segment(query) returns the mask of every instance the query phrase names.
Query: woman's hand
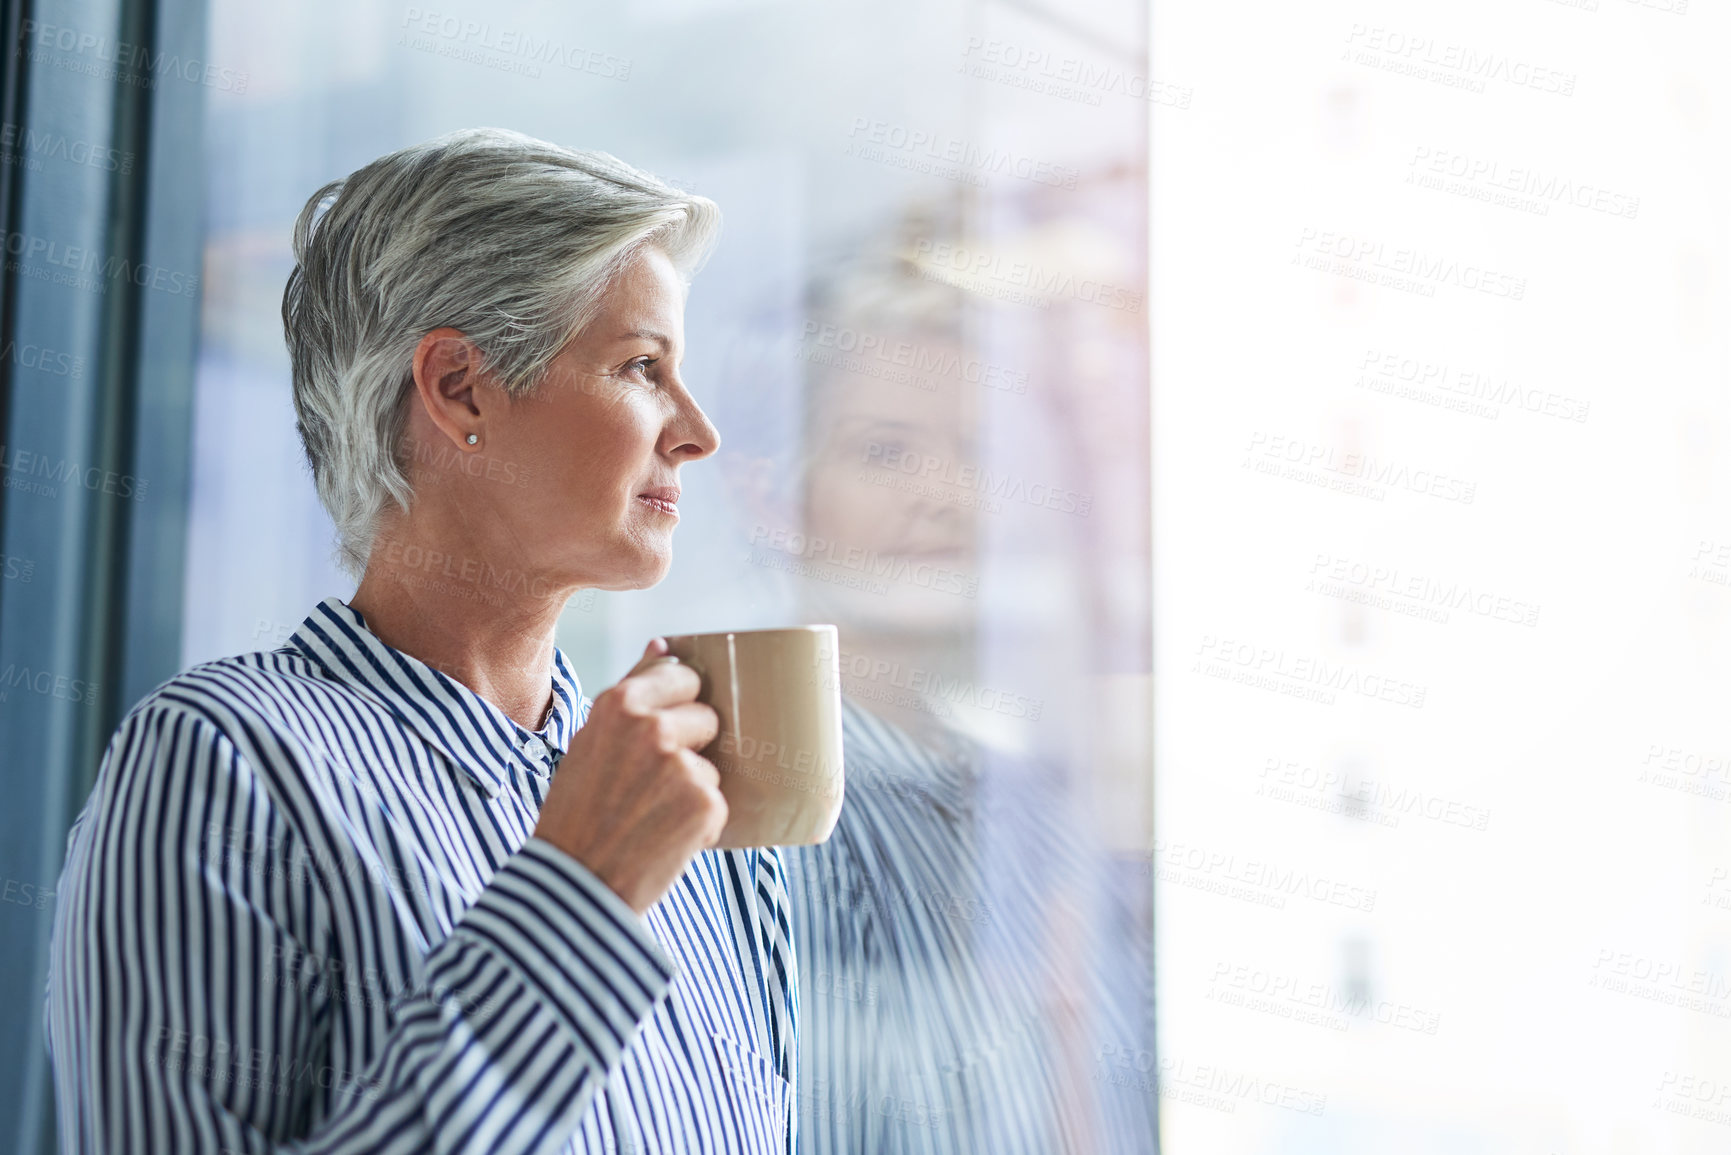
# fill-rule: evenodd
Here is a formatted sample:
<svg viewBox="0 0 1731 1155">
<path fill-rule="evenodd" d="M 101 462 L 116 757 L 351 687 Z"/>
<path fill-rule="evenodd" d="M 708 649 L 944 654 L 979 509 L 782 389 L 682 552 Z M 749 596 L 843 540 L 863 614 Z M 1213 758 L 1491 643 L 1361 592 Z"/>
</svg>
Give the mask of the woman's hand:
<svg viewBox="0 0 1731 1155">
<path fill-rule="evenodd" d="M 641 661 L 625 678 L 596 698 L 587 722 L 577 730 L 553 778 L 534 833 L 565 851 L 595 874 L 641 915 L 672 887 L 696 854 L 717 842 L 728 815 L 715 766 L 695 752 L 717 736 L 720 722 L 713 708 L 695 701 L 701 685 L 698 673 L 668 657 L 664 639 L 651 640 Z"/>
</svg>

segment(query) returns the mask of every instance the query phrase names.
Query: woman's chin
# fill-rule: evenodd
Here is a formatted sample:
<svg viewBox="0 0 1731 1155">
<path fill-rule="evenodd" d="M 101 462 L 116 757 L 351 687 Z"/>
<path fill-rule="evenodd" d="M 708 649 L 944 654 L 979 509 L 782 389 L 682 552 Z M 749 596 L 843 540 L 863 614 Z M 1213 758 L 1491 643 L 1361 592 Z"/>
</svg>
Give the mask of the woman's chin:
<svg viewBox="0 0 1731 1155">
<path fill-rule="evenodd" d="M 585 576 L 576 582 L 581 587 L 617 592 L 649 588 L 663 580 L 671 569 L 671 551 L 659 552 L 644 549 L 639 545 L 627 556 L 619 558 L 609 565 L 597 566 L 592 562 L 584 568 Z"/>
<path fill-rule="evenodd" d="M 657 585 L 666 577 L 671 568 L 672 560 L 672 552 L 670 544 L 663 550 L 649 550 L 640 554 L 629 568 L 629 575 L 626 585 L 622 588 L 645 589 Z"/>
</svg>

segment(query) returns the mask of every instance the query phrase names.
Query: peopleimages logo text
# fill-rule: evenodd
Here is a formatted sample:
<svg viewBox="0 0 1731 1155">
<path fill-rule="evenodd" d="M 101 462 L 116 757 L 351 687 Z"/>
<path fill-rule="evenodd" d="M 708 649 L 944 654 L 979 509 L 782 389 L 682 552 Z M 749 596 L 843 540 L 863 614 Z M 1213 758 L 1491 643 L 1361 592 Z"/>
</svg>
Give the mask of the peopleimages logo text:
<svg viewBox="0 0 1731 1155">
<path fill-rule="evenodd" d="M 792 530 L 758 525 L 753 528 L 749 544 L 810 563 L 852 572 L 865 578 L 893 581 L 969 598 L 975 597 L 979 588 L 976 575 L 900 555 L 882 554 L 878 551 Z"/>
<path fill-rule="evenodd" d="M 79 484 L 91 491 L 142 501 L 148 491 L 148 481 L 98 466 L 85 467 L 76 462 L 19 449 L 0 444 L 0 472 L 5 488 L 35 492 L 51 497 L 58 495 L 58 485 Z"/>
<path fill-rule="evenodd" d="M 976 492 L 988 498 L 1010 501 L 1086 517 L 1091 512 L 1092 495 L 1041 482 L 1029 483 L 1021 478 L 984 467 L 909 450 L 898 444 L 873 441 L 862 450 L 862 463 L 878 471 L 912 477 L 938 485 Z"/>
<path fill-rule="evenodd" d="M 871 362 L 878 362 L 923 376 L 915 379 L 923 388 L 936 389 L 936 381 L 924 386 L 924 377 L 953 376 L 973 384 L 1017 394 L 1028 393 L 1029 373 L 994 364 L 939 344 L 926 344 L 816 320 L 806 320 L 803 325 L 802 342 L 817 348 L 803 354 L 809 359 L 838 368 L 880 376 L 871 369 Z M 816 349 L 831 350 L 848 357 L 819 359 Z"/>
<path fill-rule="evenodd" d="M 26 19 L 20 25 L 21 41 L 40 52 L 51 51 L 145 74 L 156 80 L 166 76 L 240 94 L 247 92 L 250 74 L 178 55 L 153 51 L 149 45 L 120 41 L 74 28 Z M 75 71 L 90 71 L 89 65 L 75 67 Z"/>
<path fill-rule="evenodd" d="M 1004 175 L 1065 189 L 1075 189 L 1080 173 L 1076 167 L 1039 159 L 997 146 L 987 147 L 937 131 L 864 117 L 855 117 L 849 132 L 850 139 L 865 144 L 881 146 L 895 154 L 904 154 L 993 175 Z"/>
<path fill-rule="evenodd" d="M 97 683 L 75 678 L 45 670 L 9 663 L 0 671 L 0 701 L 6 701 L 11 690 L 22 690 L 42 696 L 79 703 L 94 703 L 98 692 Z"/>
<path fill-rule="evenodd" d="M 1279 901 L 1265 904 L 1283 908 L 1284 896 L 1292 896 L 1366 912 L 1374 911 L 1378 892 L 1304 870 L 1257 859 L 1240 860 L 1237 855 L 1195 845 L 1156 839 L 1152 850 L 1157 880 L 1184 885 L 1211 880 L 1222 885 L 1192 887 L 1224 894 L 1232 883 L 1242 884 Z"/>
<path fill-rule="evenodd" d="M 93 248 L 65 244 L 57 240 L 16 231 L 0 233 L 6 255 L 15 259 L 20 271 L 31 273 L 33 262 L 82 274 L 94 274 L 104 279 L 126 280 L 137 286 L 165 291 L 176 295 L 191 296 L 197 292 L 199 277 L 195 275 L 112 256 L 105 256 Z M 79 287 L 102 289 L 101 281 L 69 281 Z"/>
<path fill-rule="evenodd" d="M 403 29 L 474 50 L 496 52 L 505 57 L 535 64 L 556 64 L 573 71 L 586 72 L 603 78 L 624 81 L 629 79 L 633 61 L 527 30 L 502 26 L 411 6 L 406 8 L 402 23 Z"/>
<path fill-rule="evenodd" d="M 1434 295 L 1435 286 L 1444 285 L 1513 301 L 1524 300 L 1526 278 L 1450 257 L 1430 254 L 1409 246 L 1390 246 L 1377 239 L 1304 226 L 1297 241 L 1292 263 L 1321 268 L 1316 262 L 1338 261 L 1342 267 L 1329 270 L 1369 280 L 1369 274 L 1383 273 L 1392 278 L 1396 287 L 1411 286 L 1427 290 L 1426 295 Z"/>
<path fill-rule="evenodd" d="M 1039 299 L 1048 300 L 1064 298 L 1124 311 L 1137 311 L 1141 306 L 1142 294 L 1090 277 L 1078 277 L 1067 271 L 1047 268 L 1027 261 L 1010 261 L 1000 255 L 945 242 L 918 239 L 913 247 L 916 260 L 939 272 L 1031 291 Z"/>
<path fill-rule="evenodd" d="M 133 171 L 134 154 L 53 133 L 7 122 L 0 124 L 0 147 L 9 153 L 18 152 L 31 161 L 45 157 L 74 165 L 91 167 L 129 175 Z"/>
</svg>

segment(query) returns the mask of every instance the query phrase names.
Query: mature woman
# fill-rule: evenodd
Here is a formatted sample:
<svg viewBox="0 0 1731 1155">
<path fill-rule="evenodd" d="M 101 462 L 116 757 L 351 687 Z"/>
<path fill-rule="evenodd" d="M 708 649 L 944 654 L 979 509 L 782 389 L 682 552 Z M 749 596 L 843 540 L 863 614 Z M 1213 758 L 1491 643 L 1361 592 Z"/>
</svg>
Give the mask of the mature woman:
<svg viewBox="0 0 1731 1155">
<path fill-rule="evenodd" d="M 714 767 L 696 754 L 717 732 L 714 712 L 694 701 L 699 680 L 653 640 L 636 670 L 590 703 L 554 643 L 556 617 L 576 590 L 649 587 L 669 568 L 682 465 L 713 454 L 719 438 L 680 379 L 684 293 L 718 228 L 717 208 L 602 154 L 571 151 L 508 132 L 475 129 L 391 154 L 318 191 L 298 218 L 284 309 L 300 434 L 346 563 L 361 579 L 351 601 L 323 601 L 283 648 L 200 665 L 159 687 L 124 719 L 71 837 L 54 934 L 48 1016 L 65 1148 L 83 1151 L 789 1151 L 794 1145 L 795 1006 L 781 865 L 774 851 L 710 851 L 726 816 Z"/>
<path fill-rule="evenodd" d="M 836 831 L 825 844 L 785 851 L 802 1000 L 800 1142 L 802 1155 L 1142 1155 L 1156 1146 L 1152 1061 L 1151 930 L 1115 884 L 1114 865 L 1079 802 L 1079 768 L 1049 765 L 1021 750 L 1042 721 L 1042 702 L 979 670 L 986 621 L 954 583 L 891 581 L 882 590 L 822 579 L 805 585 L 806 613 L 841 626 L 847 797 Z M 807 357 L 807 454 L 799 472 L 798 527 L 805 536 L 972 577 L 987 528 L 975 491 L 926 470 L 912 486 L 898 462 L 979 462 L 984 390 L 964 292 L 915 277 L 899 259 L 835 266 L 814 288 L 808 332 L 834 331 L 904 352 L 930 369 L 884 374 L 888 360 Z"/>
</svg>

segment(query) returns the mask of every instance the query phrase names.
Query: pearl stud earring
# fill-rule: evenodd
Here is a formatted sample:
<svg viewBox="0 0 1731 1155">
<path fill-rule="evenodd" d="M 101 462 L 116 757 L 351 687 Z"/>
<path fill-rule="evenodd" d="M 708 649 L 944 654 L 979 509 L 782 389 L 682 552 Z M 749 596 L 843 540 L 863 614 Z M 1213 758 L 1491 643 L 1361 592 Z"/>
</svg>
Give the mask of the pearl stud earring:
<svg viewBox="0 0 1731 1155">
<path fill-rule="evenodd" d="M 467 436 L 467 443 L 470 445 L 474 445 L 478 443 L 478 435 L 472 433 Z"/>
</svg>

